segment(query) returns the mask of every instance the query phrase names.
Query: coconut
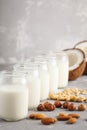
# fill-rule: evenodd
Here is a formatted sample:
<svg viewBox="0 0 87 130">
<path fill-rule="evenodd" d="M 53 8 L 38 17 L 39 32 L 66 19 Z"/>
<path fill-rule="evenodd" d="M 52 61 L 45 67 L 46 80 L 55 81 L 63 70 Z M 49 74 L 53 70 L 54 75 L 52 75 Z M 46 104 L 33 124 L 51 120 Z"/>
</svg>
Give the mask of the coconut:
<svg viewBox="0 0 87 130">
<path fill-rule="evenodd" d="M 68 54 L 69 62 L 69 80 L 74 80 L 80 77 L 83 73 L 85 69 L 86 64 L 86 60 L 84 52 L 82 50 L 76 48 L 72 48 L 64 50 L 65 51 L 66 51 L 67 56 Z"/>
<path fill-rule="evenodd" d="M 74 48 L 78 48 L 82 50 L 85 54 L 86 60 L 86 65 L 85 69 L 84 74 L 87 75 L 87 40 L 83 40 L 85 41 L 78 42 L 75 46 Z"/>
</svg>

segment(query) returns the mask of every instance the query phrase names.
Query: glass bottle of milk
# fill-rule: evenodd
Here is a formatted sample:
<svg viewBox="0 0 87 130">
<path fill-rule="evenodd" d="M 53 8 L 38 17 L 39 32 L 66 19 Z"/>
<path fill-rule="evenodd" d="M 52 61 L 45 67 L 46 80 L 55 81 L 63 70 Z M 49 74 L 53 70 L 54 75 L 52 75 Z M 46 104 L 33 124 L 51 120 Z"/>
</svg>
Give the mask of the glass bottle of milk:
<svg viewBox="0 0 87 130">
<path fill-rule="evenodd" d="M 26 77 L 27 81 L 28 89 L 29 96 L 28 103 L 28 107 L 29 109 L 33 109 L 37 107 L 39 105 L 40 101 L 40 93 L 41 85 L 39 73 L 38 68 L 38 66 L 31 62 L 27 63 L 29 64 L 22 65 L 18 65 L 20 66 L 16 68 L 15 69 L 13 73 L 15 73 L 19 74 L 19 75 L 23 73 L 27 75 Z"/>
<path fill-rule="evenodd" d="M 27 67 L 26 67 L 28 74 L 27 73 L 27 78 L 29 93 L 28 108 L 31 109 L 35 108 L 39 105 L 40 101 L 40 95 L 41 85 L 39 73 L 38 68 L 38 66 L 32 64 L 30 67 L 30 65 Z"/>
<path fill-rule="evenodd" d="M 49 71 L 50 83 L 50 87 L 49 91 L 50 93 L 54 93 L 57 92 L 59 79 L 58 78 L 58 68 L 56 60 L 56 56 L 52 55 L 47 55 L 49 56 L 46 56 L 48 67 Z"/>
<path fill-rule="evenodd" d="M 56 54 L 58 67 L 59 69 L 59 78 L 58 87 L 61 88 L 66 87 L 68 85 L 68 81 L 69 69 L 69 63 L 67 54 L 63 52 L 57 52 Z"/>
<path fill-rule="evenodd" d="M 40 75 L 41 85 L 40 98 L 41 101 L 46 99 L 49 98 L 49 74 L 46 60 L 42 59 L 44 58 L 39 57 L 38 56 L 34 62 L 36 64 L 38 64 L 39 73 Z"/>
<path fill-rule="evenodd" d="M 0 81 L 0 118 L 1 118 L 8 121 L 15 121 L 20 120 L 24 118 L 26 118 L 26 117 L 28 113 L 28 92 L 27 83 L 25 79 L 25 76 L 21 75 L 22 76 L 14 75 L 11 73 L 6 72 L 3 76 L 3 79 L 0 74 L 0 79 L 3 81 Z"/>
</svg>

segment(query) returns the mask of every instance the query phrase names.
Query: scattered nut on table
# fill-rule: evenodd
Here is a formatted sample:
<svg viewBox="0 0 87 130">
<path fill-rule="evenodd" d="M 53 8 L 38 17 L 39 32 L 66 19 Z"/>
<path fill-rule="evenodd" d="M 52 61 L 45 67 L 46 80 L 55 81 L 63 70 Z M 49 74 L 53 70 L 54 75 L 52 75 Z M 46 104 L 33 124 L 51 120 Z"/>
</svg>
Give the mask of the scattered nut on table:
<svg viewBox="0 0 87 130">
<path fill-rule="evenodd" d="M 41 121 L 43 124 L 48 125 L 53 124 L 58 120 L 56 118 L 50 117 L 46 117 L 47 118 L 43 118 Z"/>
<path fill-rule="evenodd" d="M 81 104 L 78 106 L 78 110 L 81 111 L 85 111 L 86 109 L 86 105 L 85 104 Z"/>
<path fill-rule="evenodd" d="M 76 107 L 74 103 L 72 103 L 68 105 L 68 110 L 71 111 L 75 111 L 76 109 Z"/>
<path fill-rule="evenodd" d="M 71 113 L 67 115 L 70 116 L 74 118 L 80 118 L 80 115 L 76 113 Z"/>
<path fill-rule="evenodd" d="M 55 110 L 55 105 L 50 103 L 46 106 L 46 108 L 48 111 L 52 111 Z"/>
<path fill-rule="evenodd" d="M 56 118 L 60 121 L 65 121 L 71 118 L 72 117 L 64 113 L 59 113 L 58 117 Z"/>
<path fill-rule="evenodd" d="M 70 118 L 67 123 L 69 124 L 73 124 L 77 122 L 77 119 L 75 118 Z"/>
<path fill-rule="evenodd" d="M 45 109 L 45 108 L 44 104 L 39 104 L 37 108 L 38 111 L 44 111 Z"/>
<path fill-rule="evenodd" d="M 69 102 L 65 101 L 63 104 L 63 108 L 67 109 L 69 105 Z"/>
<path fill-rule="evenodd" d="M 33 113 L 29 115 L 29 118 L 32 119 L 36 119 L 40 120 L 46 117 L 48 117 L 43 113 Z"/>
<path fill-rule="evenodd" d="M 59 101 L 55 101 L 54 104 L 56 107 L 57 108 L 61 107 L 62 105 L 63 104 Z"/>
</svg>

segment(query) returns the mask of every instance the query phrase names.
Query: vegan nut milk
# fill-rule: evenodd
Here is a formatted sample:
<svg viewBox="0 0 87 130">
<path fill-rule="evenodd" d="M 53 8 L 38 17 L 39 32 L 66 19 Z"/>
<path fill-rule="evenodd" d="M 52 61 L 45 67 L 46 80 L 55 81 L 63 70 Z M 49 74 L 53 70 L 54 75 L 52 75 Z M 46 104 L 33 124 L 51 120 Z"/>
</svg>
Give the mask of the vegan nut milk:
<svg viewBox="0 0 87 130">
<path fill-rule="evenodd" d="M 60 52 L 56 53 L 58 68 L 59 72 L 58 73 L 59 77 L 58 75 L 59 78 L 58 83 L 58 87 L 61 88 L 66 87 L 68 84 L 68 80 L 69 70 L 69 66 L 68 55 L 67 57 L 66 53 L 62 52 Z"/>
<path fill-rule="evenodd" d="M 46 99 L 49 98 L 49 75 L 46 59 L 45 61 L 42 57 L 38 56 L 35 60 L 34 63 L 37 64 L 38 64 L 38 68 L 40 77 L 41 84 L 40 95 L 40 99 L 41 101 Z"/>
<path fill-rule="evenodd" d="M 13 121 L 20 120 L 26 117 L 28 113 L 28 89 L 25 85 L 18 83 L 8 83 L 6 80 L 4 84 L 2 83 L 0 83 L 0 118 L 4 119 L 8 121 Z M 11 81 L 10 77 L 9 78 Z"/>
</svg>

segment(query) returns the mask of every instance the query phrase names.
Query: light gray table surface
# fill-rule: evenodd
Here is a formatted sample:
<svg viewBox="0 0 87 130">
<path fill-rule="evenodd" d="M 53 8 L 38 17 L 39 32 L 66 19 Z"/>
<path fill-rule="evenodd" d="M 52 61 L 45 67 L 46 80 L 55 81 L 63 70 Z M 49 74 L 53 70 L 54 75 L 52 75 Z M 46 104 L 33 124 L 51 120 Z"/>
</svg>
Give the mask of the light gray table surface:
<svg viewBox="0 0 87 130">
<path fill-rule="evenodd" d="M 79 113 L 81 117 L 80 118 L 76 124 L 70 125 L 65 122 L 67 121 L 58 121 L 54 124 L 50 125 L 45 125 L 41 124 L 41 121 L 39 120 L 32 120 L 28 119 L 30 120 L 25 119 L 20 121 L 14 122 L 7 122 L 1 119 L 0 120 L 0 130 L 52 130 L 50 129 L 59 130 L 71 130 L 75 129 L 80 130 L 86 130 L 87 128 L 87 110 L 83 112 L 81 112 L 77 111 L 73 113 Z M 68 87 L 72 87 L 85 88 L 87 89 L 87 76 L 83 76 L 74 81 L 70 81 L 68 85 Z M 54 111 L 50 112 L 43 112 L 49 116 L 56 117 L 60 111 L 61 112 L 70 113 L 69 111 L 59 108 Z M 29 111 L 29 114 L 35 112 L 37 111 Z M 76 103 L 76 105 L 80 104 L 81 103 Z"/>
</svg>

